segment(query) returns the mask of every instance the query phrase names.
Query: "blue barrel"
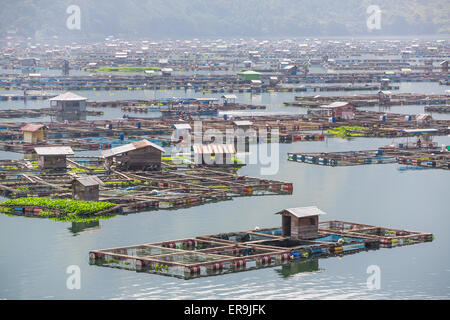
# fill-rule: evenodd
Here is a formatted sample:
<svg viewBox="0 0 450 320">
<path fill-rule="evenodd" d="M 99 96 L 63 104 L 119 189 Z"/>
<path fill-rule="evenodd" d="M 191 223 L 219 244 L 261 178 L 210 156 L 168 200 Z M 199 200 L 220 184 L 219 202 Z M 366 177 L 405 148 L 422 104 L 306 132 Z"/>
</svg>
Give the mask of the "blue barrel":
<svg viewBox="0 0 450 320">
<path fill-rule="evenodd" d="M 382 115 L 381 117 L 380 115 L 380 120 L 382 121 L 386 121 L 386 115 Z"/>
<path fill-rule="evenodd" d="M 140 129 L 141 127 L 141 122 L 138 122 L 137 124 L 137 128 Z"/>
<path fill-rule="evenodd" d="M 123 141 L 124 139 L 124 134 L 120 134 L 120 140 Z"/>
<path fill-rule="evenodd" d="M 296 259 L 300 258 L 300 252 L 291 252 L 291 258 Z"/>
<path fill-rule="evenodd" d="M 113 127 L 112 123 L 111 125 L 110 123 L 108 127 L 110 128 L 108 129 L 110 129 L 114 128 Z"/>
<path fill-rule="evenodd" d="M 228 118 L 227 114 L 224 114 L 223 116 L 224 120 L 227 120 Z"/>
</svg>

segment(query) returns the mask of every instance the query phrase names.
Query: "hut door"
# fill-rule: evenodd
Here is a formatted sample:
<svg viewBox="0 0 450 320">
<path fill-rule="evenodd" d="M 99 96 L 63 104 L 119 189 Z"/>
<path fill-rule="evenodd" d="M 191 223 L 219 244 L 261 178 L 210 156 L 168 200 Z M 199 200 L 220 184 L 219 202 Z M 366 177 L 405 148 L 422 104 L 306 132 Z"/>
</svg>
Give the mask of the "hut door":
<svg viewBox="0 0 450 320">
<path fill-rule="evenodd" d="M 290 236 L 291 234 L 291 216 L 282 215 L 282 235 L 285 236 Z"/>
</svg>

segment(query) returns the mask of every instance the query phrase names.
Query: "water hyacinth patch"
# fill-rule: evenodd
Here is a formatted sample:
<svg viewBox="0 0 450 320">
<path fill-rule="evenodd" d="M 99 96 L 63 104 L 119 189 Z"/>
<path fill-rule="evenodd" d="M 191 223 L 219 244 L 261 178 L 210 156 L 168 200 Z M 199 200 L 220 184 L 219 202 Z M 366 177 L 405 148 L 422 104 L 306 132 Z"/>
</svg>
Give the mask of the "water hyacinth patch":
<svg viewBox="0 0 450 320">
<path fill-rule="evenodd" d="M 116 204 L 108 202 L 94 201 L 88 201 L 65 199 L 56 199 L 41 197 L 26 197 L 24 198 L 20 198 L 8 200 L 1 203 L 0 202 L 0 206 L 33 206 L 42 207 L 59 210 L 62 214 L 71 215 L 87 215 L 92 214 L 114 207 Z"/>
</svg>

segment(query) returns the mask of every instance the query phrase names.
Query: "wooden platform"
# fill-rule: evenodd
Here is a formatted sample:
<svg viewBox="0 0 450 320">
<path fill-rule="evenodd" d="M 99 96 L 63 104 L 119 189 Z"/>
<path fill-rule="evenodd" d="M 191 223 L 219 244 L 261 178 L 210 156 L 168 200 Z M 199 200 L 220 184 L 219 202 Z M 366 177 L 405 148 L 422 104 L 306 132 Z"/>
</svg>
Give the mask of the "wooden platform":
<svg viewBox="0 0 450 320">
<path fill-rule="evenodd" d="M 319 223 L 319 236 L 311 240 L 295 240 L 281 236 L 281 228 L 271 228 L 255 230 L 249 230 L 201 236 L 190 238 L 127 246 L 96 250 L 91 250 L 89 254 L 90 264 L 95 265 L 131 270 L 187 279 L 245 271 L 293 263 L 297 260 L 307 260 L 333 256 L 340 256 L 368 250 L 373 250 L 383 247 L 390 247 L 415 244 L 434 240 L 432 234 L 339 221 L 327 221 Z"/>
</svg>

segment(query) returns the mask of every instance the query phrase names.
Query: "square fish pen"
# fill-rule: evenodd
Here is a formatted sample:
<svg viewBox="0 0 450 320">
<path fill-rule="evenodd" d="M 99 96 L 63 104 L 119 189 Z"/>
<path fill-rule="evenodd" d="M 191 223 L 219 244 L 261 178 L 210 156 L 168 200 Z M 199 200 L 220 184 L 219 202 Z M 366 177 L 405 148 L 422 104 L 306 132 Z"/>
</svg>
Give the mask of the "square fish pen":
<svg viewBox="0 0 450 320">
<path fill-rule="evenodd" d="M 197 238 L 187 238 L 178 240 L 124 247 L 90 251 L 90 263 L 96 265 L 127 269 L 176 277 L 186 279 L 202 276 L 207 276 L 239 271 L 244 271 L 256 268 L 275 265 L 282 260 L 288 260 L 288 250 L 281 248 L 266 248 L 258 245 L 216 242 Z"/>
<path fill-rule="evenodd" d="M 310 240 L 296 240 L 281 236 L 281 227 L 255 230 L 250 230 L 207 235 L 190 238 L 131 246 L 90 251 L 90 264 L 95 265 L 126 269 L 163 275 L 186 279 L 244 271 L 287 264 L 294 260 L 350 254 L 364 250 L 379 249 L 379 240 L 371 237 L 343 235 L 339 233 L 320 232 L 317 238 Z"/>
<path fill-rule="evenodd" d="M 431 233 L 427 233 L 405 230 L 369 225 L 355 223 L 336 220 L 331 221 L 326 221 L 319 223 L 319 230 L 322 232 L 332 234 L 338 234 L 351 237 L 361 237 L 378 240 L 381 247 L 392 247 L 428 242 L 433 240 L 433 236 Z"/>
</svg>

